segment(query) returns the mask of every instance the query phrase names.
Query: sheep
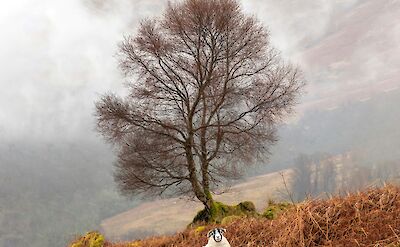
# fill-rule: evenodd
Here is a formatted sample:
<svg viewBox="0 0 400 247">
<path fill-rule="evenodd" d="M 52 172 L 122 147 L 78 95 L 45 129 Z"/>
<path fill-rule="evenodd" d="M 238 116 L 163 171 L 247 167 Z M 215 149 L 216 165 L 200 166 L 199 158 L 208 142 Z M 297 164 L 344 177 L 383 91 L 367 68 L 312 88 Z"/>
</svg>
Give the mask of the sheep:
<svg viewBox="0 0 400 247">
<path fill-rule="evenodd" d="M 203 247 L 230 247 L 230 245 L 228 241 L 223 235 L 226 231 L 226 229 L 220 228 L 216 228 L 214 229 L 209 231 L 207 235 L 208 239 L 208 242 L 206 246 Z"/>
</svg>

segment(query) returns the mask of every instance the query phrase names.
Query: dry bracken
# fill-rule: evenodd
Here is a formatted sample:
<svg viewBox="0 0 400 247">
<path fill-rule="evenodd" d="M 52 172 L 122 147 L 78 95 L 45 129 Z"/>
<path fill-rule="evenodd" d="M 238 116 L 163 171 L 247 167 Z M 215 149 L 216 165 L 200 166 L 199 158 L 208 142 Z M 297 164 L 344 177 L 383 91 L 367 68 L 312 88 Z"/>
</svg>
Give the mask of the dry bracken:
<svg viewBox="0 0 400 247">
<path fill-rule="evenodd" d="M 310 246 L 400 246 L 400 187 L 389 185 L 382 188 L 377 188 L 341 197 L 337 197 L 327 200 L 311 200 L 298 204 L 282 214 L 275 220 L 248 218 L 238 219 L 223 227 L 227 229 L 225 236 L 233 246 Z M 204 228 L 204 234 L 200 234 L 193 229 L 188 229 L 173 236 L 166 236 L 151 238 L 137 242 L 134 246 L 157 247 L 173 247 L 204 246 L 207 240 L 205 233 L 217 225 L 210 225 Z M 106 247 L 125 247 L 132 246 L 132 243 L 107 243 Z"/>
</svg>

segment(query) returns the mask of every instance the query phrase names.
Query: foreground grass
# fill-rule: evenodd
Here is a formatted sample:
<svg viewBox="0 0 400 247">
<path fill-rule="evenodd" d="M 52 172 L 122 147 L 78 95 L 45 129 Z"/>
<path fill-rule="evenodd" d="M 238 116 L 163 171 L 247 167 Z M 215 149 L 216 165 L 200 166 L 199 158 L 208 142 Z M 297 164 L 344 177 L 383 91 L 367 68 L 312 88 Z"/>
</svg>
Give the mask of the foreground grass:
<svg viewBox="0 0 400 247">
<path fill-rule="evenodd" d="M 400 247 L 400 188 L 392 185 L 377 189 L 372 189 L 342 197 L 337 197 L 327 200 L 314 200 L 304 202 L 290 208 L 275 219 L 259 218 L 237 218 L 222 227 L 227 229 L 226 237 L 233 246 L 321 246 L 385 246 Z M 218 225 L 210 225 L 205 227 L 189 229 L 172 236 L 164 236 L 126 243 L 105 243 L 104 247 L 195 247 L 205 245 L 207 241 L 206 236 L 207 231 Z"/>
</svg>

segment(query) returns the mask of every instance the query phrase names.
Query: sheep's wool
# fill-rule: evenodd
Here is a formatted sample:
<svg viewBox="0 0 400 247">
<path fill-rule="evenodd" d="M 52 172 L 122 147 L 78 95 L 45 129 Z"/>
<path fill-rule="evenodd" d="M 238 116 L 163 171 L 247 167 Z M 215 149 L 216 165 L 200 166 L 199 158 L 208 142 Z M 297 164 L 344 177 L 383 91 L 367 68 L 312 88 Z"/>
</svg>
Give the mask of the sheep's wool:
<svg viewBox="0 0 400 247">
<path fill-rule="evenodd" d="M 212 238 L 213 237 L 209 238 L 207 245 L 203 247 L 230 247 L 230 245 L 227 239 L 223 236 L 221 241 L 219 242 L 214 242 L 216 241 Z"/>
</svg>

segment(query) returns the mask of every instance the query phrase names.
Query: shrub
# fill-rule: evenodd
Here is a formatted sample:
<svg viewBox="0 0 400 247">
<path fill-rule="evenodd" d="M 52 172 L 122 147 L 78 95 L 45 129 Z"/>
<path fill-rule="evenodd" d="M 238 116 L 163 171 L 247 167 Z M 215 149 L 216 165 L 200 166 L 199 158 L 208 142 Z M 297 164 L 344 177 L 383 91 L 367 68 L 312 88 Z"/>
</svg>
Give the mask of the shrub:
<svg viewBox="0 0 400 247">
<path fill-rule="evenodd" d="M 268 207 L 267 207 L 262 215 L 268 219 L 273 220 L 271 219 L 275 219 L 279 216 L 278 215 L 285 211 L 292 206 L 291 205 L 291 204 L 285 202 L 281 203 L 276 203 L 272 201 L 270 201 Z"/>
<path fill-rule="evenodd" d="M 86 235 L 79 238 L 73 242 L 70 246 L 71 247 L 103 247 L 104 245 L 104 236 L 97 232 L 88 232 Z"/>
<path fill-rule="evenodd" d="M 195 229 L 195 233 L 198 235 L 199 235 L 206 230 L 206 226 L 199 226 Z"/>
</svg>

